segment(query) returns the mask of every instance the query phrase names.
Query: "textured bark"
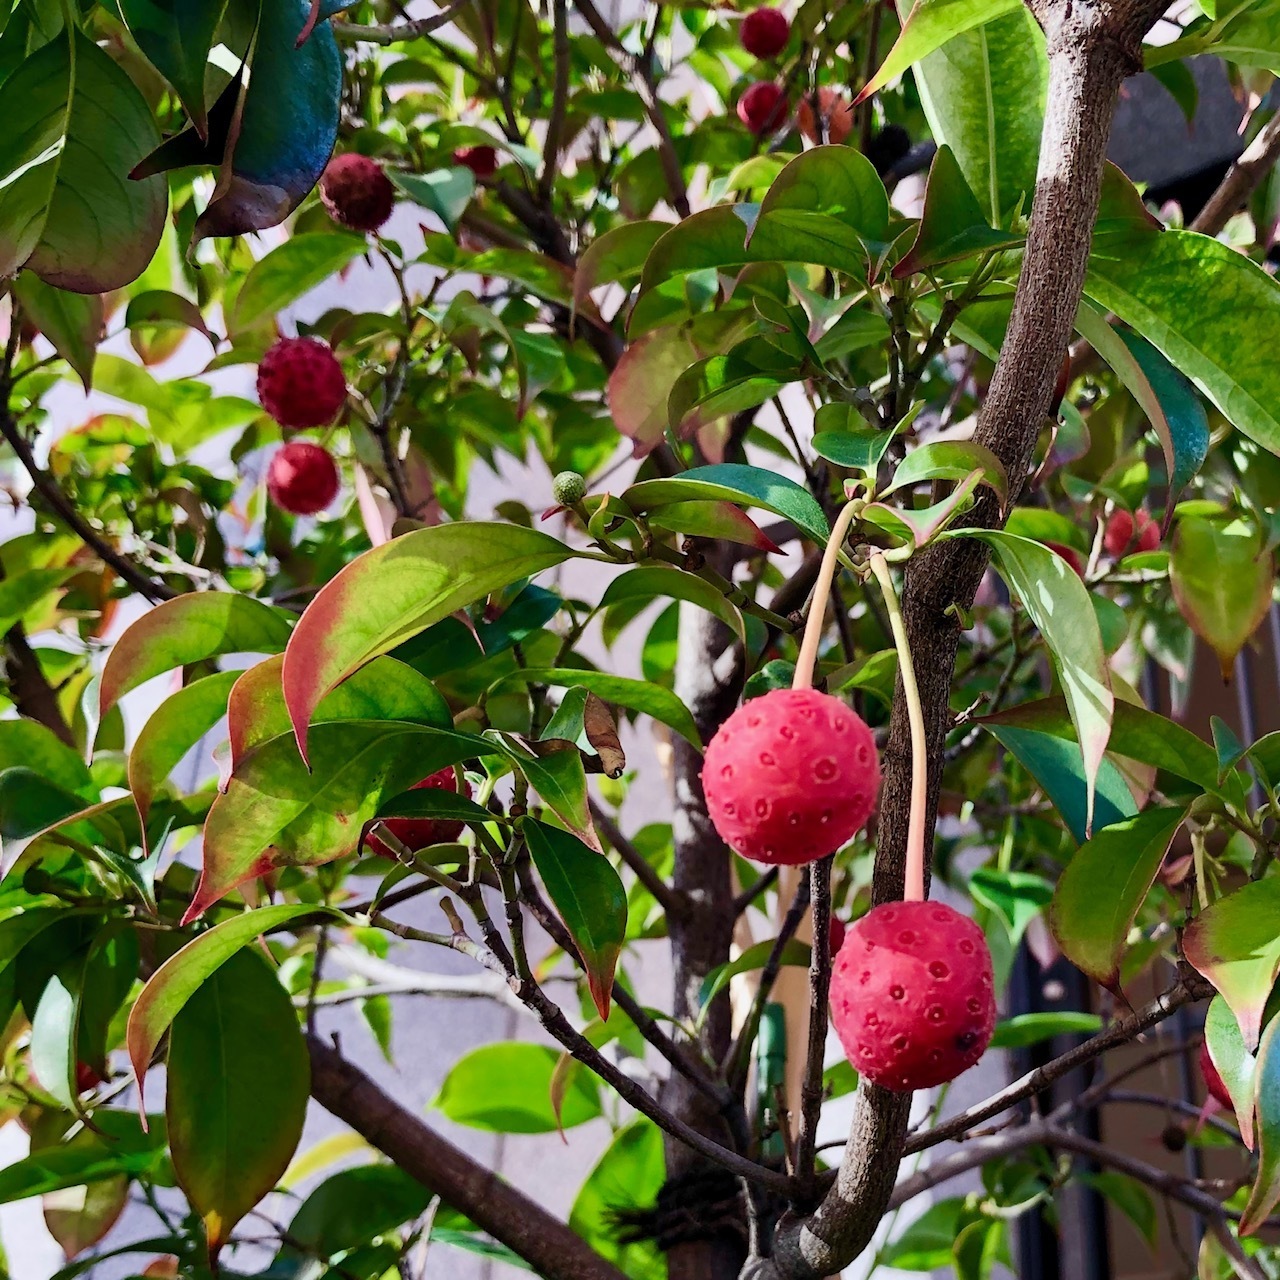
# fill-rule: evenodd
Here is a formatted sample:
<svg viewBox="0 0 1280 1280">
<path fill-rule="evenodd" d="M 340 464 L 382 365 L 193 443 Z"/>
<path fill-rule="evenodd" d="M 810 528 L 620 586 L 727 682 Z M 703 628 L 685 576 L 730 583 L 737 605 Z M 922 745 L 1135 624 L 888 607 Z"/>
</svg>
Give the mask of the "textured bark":
<svg viewBox="0 0 1280 1280">
<path fill-rule="evenodd" d="M 308 1038 L 312 1074 L 311 1091 L 314 1098 L 417 1181 L 519 1255 L 549 1280 L 627 1280 L 622 1272 L 596 1253 L 570 1228 L 484 1166 L 479 1164 L 390 1097 L 359 1069 L 318 1038 Z"/>
<path fill-rule="evenodd" d="M 1049 42 L 1050 78 L 1040 164 L 1025 256 L 1010 324 L 975 437 L 999 456 L 1009 475 L 1012 502 L 1021 490 L 1067 349 L 1083 285 L 1114 106 L 1122 79 L 1140 67 L 1141 39 L 1161 10 L 1152 0 L 1131 4 L 1095 5 L 1057 2 L 1032 6 Z M 811 1216 L 782 1224 L 772 1258 L 750 1272 L 754 1280 L 818 1280 L 838 1273 L 867 1246 L 890 1201 L 906 1136 L 910 1099 L 866 1084 L 859 1089 L 850 1136 L 834 1186 Z M 935 824 L 946 734 L 951 725 L 950 692 L 961 628 L 953 606 L 970 607 L 987 564 L 987 551 L 980 542 L 962 539 L 945 542 L 912 559 L 907 572 L 902 604 L 926 718 L 929 756 L 928 834 Z M 886 747 L 873 894 L 877 904 L 902 897 L 911 779 L 910 727 L 899 683 Z M 997 529 L 1004 519 L 994 499 L 985 494 L 969 520 L 971 524 Z"/>
</svg>

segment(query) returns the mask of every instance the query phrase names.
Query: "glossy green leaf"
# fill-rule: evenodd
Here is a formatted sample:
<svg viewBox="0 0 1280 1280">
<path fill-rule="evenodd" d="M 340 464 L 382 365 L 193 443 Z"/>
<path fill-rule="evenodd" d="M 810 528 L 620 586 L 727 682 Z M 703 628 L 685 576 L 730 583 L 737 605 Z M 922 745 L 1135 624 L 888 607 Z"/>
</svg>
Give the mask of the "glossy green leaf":
<svg viewBox="0 0 1280 1280">
<path fill-rule="evenodd" d="M 68 746 L 44 725 L 29 719 L 0 720 L 0 771 L 17 767 L 29 769 L 64 791 L 90 801 L 97 800 L 99 792 L 88 768 L 78 753 Z"/>
<path fill-rule="evenodd" d="M 486 249 L 476 252 L 460 248 L 449 234 L 428 233 L 421 261 L 456 272 L 485 276 L 495 276 L 512 281 L 534 295 L 568 306 L 572 303 L 572 275 L 567 267 L 551 258 L 528 250 L 502 247 Z M 585 303 L 580 310 L 594 319 L 594 308 Z"/>
<path fill-rule="evenodd" d="M 565 1096 L 558 1124 L 551 1102 L 551 1081 L 560 1054 L 547 1046 L 511 1041 L 485 1045 L 466 1054 L 449 1071 L 432 1105 L 449 1119 L 465 1126 L 505 1133 L 531 1134 L 551 1133 L 590 1121 L 601 1114 L 598 1083 L 588 1072 L 575 1072 Z"/>
<path fill-rule="evenodd" d="M 613 580 L 602 595 L 599 607 L 603 610 L 627 602 L 667 598 L 687 601 L 717 617 L 741 638 L 745 639 L 745 625 L 740 611 L 713 584 L 698 576 L 673 567 L 654 565 L 643 565 L 627 571 Z"/>
<path fill-rule="evenodd" d="M 0 772 L 0 838 L 7 840 L 26 840 L 84 809 L 84 799 L 47 780 L 34 770 L 22 767 L 9 767 Z"/>
<path fill-rule="evenodd" d="M 1250 1150 L 1254 1148 L 1256 1058 L 1246 1046 L 1235 1016 L 1222 996 L 1216 995 L 1211 1001 L 1205 1018 L 1205 1037 L 1210 1057 L 1231 1097 L 1243 1141 Z"/>
<path fill-rule="evenodd" d="M 790 383 L 801 379 L 804 370 L 798 364 L 788 370 L 777 373 L 759 369 L 736 350 L 728 354 L 712 356 L 689 367 L 675 381 L 668 398 L 668 418 L 671 428 L 684 438 L 724 417 L 728 417 L 765 404 Z"/>
<path fill-rule="evenodd" d="M 910 451 L 896 469 L 890 482 L 883 492 L 887 494 L 908 486 L 937 479 L 964 480 L 976 469 L 982 474 L 982 482 L 993 490 L 1003 506 L 1008 500 L 1008 482 L 1003 464 L 990 450 L 971 441 L 938 441 L 918 447 Z"/>
<path fill-rule="evenodd" d="M 97 345 L 104 333 L 105 313 L 102 296 L 90 293 L 72 292 L 49 285 L 31 271 L 25 271 L 13 282 L 13 294 L 23 313 L 48 340 L 78 375 L 86 391 L 91 388 L 93 368 L 97 352 Z"/>
<path fill-rule="evenodd" d="M 645 714 L 674 730 L 694 746 L 700 748 L 701 742 L 696 725 L 687 707 L 670 691 L 646 681 L 636 680 L 606 672 L 575 668 L 522 668 L 506 675 L 491 688 L 491 693 L 514 684 L 543 684 L 561 687 L 578 686 L 594 693 L 606 702 Z M 644 572 L 643 567 L 630 573 Z M 628 574 L 614 581 L 622 582 Z M 627 598 L 625 593 L 615 598 Z"/>
<path fill-rule="evenodd" d="M 438 820 L 480 824 L 507 821 L 496 816 L 466 796 L 438 787 L 408 789 L 384 801 L 378 811 L 377 817 L 429 818 Z"/>
<path fill-rule="evenodd" d="M 581 755 L 577 748 L 551 742 L 540 743 L 535 747 L 514 734 L 490 729 L 485 738 L 499 745 L 506 756 L 524 776 L 546 805 L 568 828 L 594 849 L 599 849 L 599 841 L 590 815 L 585 770 Z"/>
<path fill-rule="evenodd" d="M 1125 1174 L 1108 1170 L 1088 1173 L 1081 1179 L 1085 1184 L 1102 1195 L 1128 1218 L 1152 1250 L 1157 1247 L 1159 1236 L 1157 1209 L 1151 1194 L 1143 1184 Z"/>
<path fill-rule="evenodd" d="M 643 221 L 617 226 L 594 239 L 578 260 L 574 283 L 574 302 L 576 307 L 597 287 L 604 284 L 618 284 L 629 287 L 638 282 L 647 256 L 659 237 L 671 228 L 671 223 Z"/>
<path fill-rule="evenodd" d="M 76 1106 L 77 1089 L 75 1082 L 77 1055 L 75 1041 L 75 1009 L 81 976 L 80 965 L 73 961 L 64 966 L 64 972 L 53 974 L 47 983 L 32 1016 L 29 1051 L 31 1068 L 42 1087 L 68 1111 Z"/>
<path fill-rule="evenodd" d="M 297 1209 L 288 1225 L 287 1238 L 277 1257 L 294 1265 L 303 1266 L 306 1258 L 333 1259 L 422 1216 L 432 1199 L 431 1191 L 394 1165 L 378 1164 L 342 1170 L 317 1185 Z"/>
<path fill-rule="evenodd" d="M 1106 658 L 1097 621 L 1086 588 L 1064 559 L 1039 543 L 1003 532 L 966 530 L 967 536 L 977 537 L 991 546 L 997 567 L 1018 596 L 1043 637 L 1059 674 L 1084 759 L 1086 791 L 1086 832 L 1091 828 L 1095 781 L 1110 736 L 1114 704 Z"/>
<path fill-rule="evenodd" d="M 322 699 L 313 718 L 318 722 L 357 720 L 405 721 L 449 729 L 454 724 L 447 704 L 432 682 L 409 665 L 384 655 L 358 669 Z M 290 732 L 291 727 L 282 689 L 282 656 L 275 655 L 241 673 L 229 696 L 227 710 L 229 743 L 233 770 L 251 749 L 273 738 Z"/>
<path fill-rule="evenodd" d="M 104 717 L 126 693 L 150 679 L 179 667 L 233 653 L 276 653 L 282 650 L 291 635 L 287 614 L 250 597 L 228 592 L 206 592 L 182 595 L 148 611 L 126 630 L 112 649 L 102 672 L 99 690 L 99 713 Z"/>
<path fill-rule="evenodd" d="M 193 1211 L 202 1218 L 211 1254 L 215 1255 L 240 1219 L 272 1189 L 289 1164 L 301 1136 L 310 1088 L 310 1063 L 292 1001 L 268 962 L 257 952 L 240 950 L 230 957 L 187 1000 L 171 1025 L 166 1080 L 166 1113 L 174 1171 Z"/>
<path fill-rule="evenodd" d="M 495 744 L 482 738 L 404 722 L 351 720 L 313 726 L 310 768 L 301 759 L 291 734 L 273 738 L 249 752 L 211 807 L 205 825 L 203 866 L 198 889 L 184 919 L 189 922 L 246 880 L 282 866 L 317 866 L 354 851 L 364 826 L 374 818 L 383 800 L 401 792 L 437 770 L 474 756 L 499 753 Z"/>
<path fill-rule="evenodd" d="M 820 406 L 814 418 L 815 434 L 812 442 L 815 452 L 840 466 L 873 475 L 895 436 L 896 432 L 867 426 L 866 420 L 853 405 L 837 403 Z"/>
<path fill-rule="evenodd" d="M 130 170 L 161 138 L 151 108 L 123 69 L 92 41 L 77 31 L 52 40 L 33 54 L 0 87 L 0 117 L 9 122 L 0 143 L 0 276 L 10 277 L 25 266 L 51 286 L 81 293 L 101 293 L 127 285 L 143 271 L 161 239 L 167 206 L 167 186 L 162 178 L 129 181 Z"/>
<path fill-rule="evenodd" d="M 139 1118 L 133 1113 L 100 1108 L 93 1113 L 96 1132 L 82 1128 L 68 1141 L 45 1147 L 0 1169 L 0 1203 L 9 1203 L 71 1187 L 85 1185 L 124 1174 L 154 1176 L 159 1173 L 165 1154 L 165 1133 L 163 1123 L 153 1123 L 149 1133 L 144 1133 Z"/>
<path fill-rule="evenodd" d="M 455 230 L 475 194 L 476 186 L 475 175 L 466 167 L 454 166 L 424 174 L 408 174 L 392 171 L 390 176 L 397 187 L 416 203 L 436 214 L 451 233 Z"/>
<path fill-rule="evenodd" d="M 1252 1235 L 1260 1228 L 1280 1200 L 1280 1018 L 1273 1018 L 1262 1037 L 1258 1051 L 1255 1078 L 1256 1131 L 1258 1166 L 1255 1181 L 1239 1225 L 1239 1233 L 1243 1236 Z"/>
<path fill-rule="evenodd" d="M 774 946 L 774 939 L 766 939 L 747 948 L 732 961 L 717 966 L 708 973 L 701 986 L 699 994 L 699 1005 L 704 1008 L 724 989 L 733 978 L 741 974 L 762 969 L 766 964 Z M 783 947 L 780 964 L 808 968 L 811 958 L 811 949 L 809 945 L 792 938 Z"/>
<path fill-rule="evenodd" d="M 631 510 L 641 513 L 669 504 L 700 499 L 725 500 L 766 509 L 789 520 L 816 544 L 824 545 L 831 530 L 820 506 L 808 491 L 791 479 L 762 468 L 740 464 L 714 464 L 690 469 L 673 478 L 643 481 L 632 486 L 622 494 L 622 499 Z"/>
<path fill-rule="evenodd" d="M 615 970 L 625 937 L 628 911 L 625 889 L 619 876 L 607 859 L 571 834 L 532 820 L 526 820 L 521 827 L 532 859 L 552 901 L 573 938 L 583 962 L 592 996 L 602 1019 L 608 1019 Z"/>
<path fill-rule="evenodd" d="M 1102 1019 L 1095 1014 L 1068 1011 L 1062 1012 L 1020 1014 L 998 1021 L 990 1044 L 992 1049 L 1023 1049 L 1060 1036 L 1092 1035 L 1103 1029 Z"/>
<path fill-rule="evenodd" d="M 199 680 L 170 696 L 154 711 L 139 734 L 129 755 L 128 768 L 129 783 L 142 823 L 146 824 L 152 800 L 187 753 L 226 716 L 228 698 L 240 672 L 217 672 Z"/>
<path fill-rule="evenodd" d="M 254 264 L 237 295 L 229 326 L 232 334 L 245 332 L 282 310 L 340 271 L 368 248 L 364 237 L 333 231 L 329 232 L 310 232 L 291 236 Z"/>
<path fill-rule="evenodd" d="M 649 515 L 648 522 L 651 528 L 681 533 L 693 537 L 729 540 L 768 553 L 778 553 L 782 550 L 764 533 L 757 524 L 738 507 L 728 502 L 695 501 L 687 503 L 674 503 L 657 509 Z"/>
<path fill-rule="evenodd" d="M 1215 902 L 1188 923 L 1183 935 L 1183 952 L 1188 962 L 1216 987 L 1236 1017 L 1246 1048 L 1251 1051 L 1258 1045 L 1265 1006 L 1280 971 L 1280 934 L 1274 924 L 1280 917 L 1280 878 L 1271 877 L 1245 885 Z"/>
<path fill-rule="evenodd" d="M 814 343 L 814 348 L 821 362 L 834 361 L 870 346 L 876 345 L 886 340 L 889 333 L 888 323 L 880 313 L 856 303 L 846 309 L 839 317 Z M 823 406 L 819 414 L 830 406 Z"/>
<path fill-rule="evenodd" d="M 1234 659 L 1263 621 L 1270 607 L 1275 577 L 1272 553 L 1264 548 L 1261 532 L 1249 521 L 1241 517 L 1225 523 L 1188 515 L 1179 519 L 1170 561 L 1170 578 L 1175 600 L 1185 620 L 1218 656 L 1224 680 L 1230 680 Z"/>
<path fill-rule="evenodd" d="M 1000 869 L 996 867 L 983 867 L 977 869 L 969 879 L 969 891 L 975 900 L 996 914 L 1007 930 L 1012 945 L 1016 947 L 1031 922 L 1038 917 L 1051 900 L 1054 887 L 1042 877 L 1030 872 Z"/>
<path fill-rule="evenodd" d="M 1131 927 L 1152 885 L 1167 852 L 1187 813 L 1183 807 L 1152 808 L 1097 831 L 1075 854 L 1060 876 L 1049 914 L 1051 928 L 1067 958 L 1087 975 L 1113 991 L 1118 989 L 1120 969 Z"/>
<path fill-rule="evenodd" d="M 0 580 L 0 633 L 6 632 L 14 625 L 22 621 L 27 613 L 52 607 L 54 596 L 67 581 L 79 572 L 76 566 L 31 568 Z M 66 294 L 70 298 L 77 298 L 81 295 Z"/>
<path fill-rule="evenodd" d="M 532 529 L 495 523 L 469 522 L 425 528 L 408 533 L 366 553 L 350 563 L 319 592 L 296 625 L 285 654 L 282 676 L 286 703 L 299 744 L 305 748 L 308 727 L 322 698 L 361 666 L 491 592 L 563 562 L 574 553 L 563 542 Z"/>
</svg>

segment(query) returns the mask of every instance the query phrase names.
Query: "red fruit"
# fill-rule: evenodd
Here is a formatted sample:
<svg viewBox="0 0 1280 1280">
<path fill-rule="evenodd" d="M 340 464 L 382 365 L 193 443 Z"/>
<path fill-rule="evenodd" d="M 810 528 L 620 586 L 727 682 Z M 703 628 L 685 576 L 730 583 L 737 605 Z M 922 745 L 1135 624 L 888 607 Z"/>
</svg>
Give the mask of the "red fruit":
<svg viewBox="0 0 1280 1280">
<path fill-rule="evenodd" d="M 323 174 L 319 186 L 322 203 L 332 218 L 341 225 L 362 232 L 377 232 L 390 217 L 394 204 L 394 188 L 381 166 L 366 156 L 352 153 L 338 156 L 332 159 Z"/>
<path fill-rule="evenodd" d="M 1111 557 L 1118 559 L 1125 554 L 1133 539 L 1135 528 L 1134 516 L 1128 511 L 1121 508 L 1114 510 L 1107 522 L 1103 537 L 1104 548 Z"/>
<path fill-rule="evenodd" d="M 84 1093 L 94 1089 L 106 1080 L 89 1064 L 83 1061 L 76 1061 L 76 1088 L 78 1093 Z"/>
<path fill-rule="evenodd" d="M 335 498 L 339 489 L 338 471 L 332 456 L 320 446 L 308 441 L 294 440 L 285 444 L 272 458 L 267 474 L 267 491 L 272 502 L 281 509 L 296 515 L 313 515 L 327 507 Z"/>
<path fill-rule="evenodd" d="M 843 920 L 833 916 L 830 921 L 829 932 L 829 951 L 832 961 L 834 962 L 844 942 L 847 932 L 847 928 Z"/>
<path fill-rule="evenodd" d="M 1138 532 L 1137 545 L 1137 551 L 1141 553 L 1155 551 L 1161 544 L 1161 532 L 1160 527 L 1145 510 L 1141 509 L 1136 514 L 1136 520 Z"/>
<path fill-rule="evenodd" d="M 1047 542 L 1045 545 L 1068 563 L 1078 576 L 1083 579 L 1085 574 L 1085 566 L 1078 552 L 1073 548 L 1059 543 Z"/>
<path fill-rule="evenodd" d="M 312 337 L 281 338 L 265 354 L 258 368 L 257 392 L 264 410 L 284 428 L 303 429 L 327 425 L 336 417 L 346 401 L 346 381 L 341 367 L 328 343 Z"/>
<path fill-rule="evenodd" d="M 747 858 L 770 864 L 804 865 L 837 850 L 864 826 L 873 811 L 880 780 L 878 756 L 869 727 L 839 699 L 811 689 L 781 689 L 751 700 L 726 719 L 707 749 L 702 776 L 708 812 L 718 833 L 730 847 Z"/>
<path fill-rule="evenodd" d="M 953 1079 L 979 1061 L 991 1039 L 996 1017 L 991 956 L 982 932 L 973 921 L 942 903 L 926 902 L 889 903 L 875 908 L 851 927 L 834 967 L 831 984 L 832 1021 L 851 1065 L 871 1081 L 894 1092 L 933 1087 Z"/>
<path fill-rule="evenodd" d="M 753 134 L 760 135 L 778 128 L 786 118 L 788 107 L 785 91 L 780 85 L 770 81 L 762 81 L 751 84 L 740 98 L 737 107 L 738 117 Z"/>
<path fill-rule="evenodd" d="M 1235 1107 L 1230 1094 L 1218 1070 L 1212 1060 L 1207 1041 L 1202 1041 L 1199 1057 L 1199 1066 L 1209 1094 L 1224 1108 L 1234 1111 Z"/>
<path fill-rule="evenodd" d="M 462 834 L 465 824 L 460 821 L 428 818 L 387 818 L 382 823 L 390 833 L 413 852 L 434 845 L 453 842 Z M 454 792 L 458 790 L 455 769 L 450 765 L 415 783 L 411 790 L 431 788 Z M 394 857 L 394 853 L 374 834 L 365 842 L 373 851 L 387 857 Z M 469 798 L 472 794 L 471 784 L 464 779 L 462 794 Z"/>
<path fill-rule="evenodd" d="M 786 15 L 776 8 L 760 7 L 747 14 L 740 27 L 740 41 L 745 50 L 756 58 L 765 59 L 774 57 L 784 49 L 789 39 L 790 23 Z"/>
<path fill-rule="evenodd" d="M 815 115 L 811 94 L 807 94 L 802 98 L 797 109 L 797 124 L 804 137 L 815 145 L 823 141 L 818 115 L 825 123 L 827 141 L 833 144 L 843 144 L 852 130 L 853 110 L 848 98 L 830 86 L 823 86 L 817 91 L 818 111 Z"/>
<path fill-rule="evenodd" d="M 454 162 L 470 169 L 477 178 L 486 178 L 492 176 L 497 168 L 497 154 L 494 146 L 484 145 L 477 145 L 456 149 L 453 154 Z"/>
</svg>

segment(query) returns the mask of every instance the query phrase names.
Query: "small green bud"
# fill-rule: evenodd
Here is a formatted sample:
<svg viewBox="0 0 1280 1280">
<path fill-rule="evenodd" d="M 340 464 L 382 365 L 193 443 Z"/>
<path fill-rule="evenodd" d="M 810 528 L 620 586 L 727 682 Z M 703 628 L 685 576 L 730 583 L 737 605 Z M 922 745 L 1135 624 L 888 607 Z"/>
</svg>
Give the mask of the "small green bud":
<svg viewBox="0 0 1280 1280">
<path fill-rule="evenodd" d="M 565 471 L 556 475 L 553 481 L 553 495 L 557 504 L 566 507 L 574 507 L 582 501 L 587 491 L 586 481 L 582 475 L 572 471 Z"/>
</svg>

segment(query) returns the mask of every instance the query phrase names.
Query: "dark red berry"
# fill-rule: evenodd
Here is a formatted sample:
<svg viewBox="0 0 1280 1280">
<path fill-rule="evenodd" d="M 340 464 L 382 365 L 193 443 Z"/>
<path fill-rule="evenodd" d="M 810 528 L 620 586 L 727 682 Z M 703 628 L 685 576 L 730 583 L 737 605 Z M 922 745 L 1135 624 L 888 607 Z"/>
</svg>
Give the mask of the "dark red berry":
<svg viewBox="0 0 1280 1280">
<path fill-rule="evenodd" d="M 786 93 L 780 85 L 771 81 L 761 81 L 751 84 L 740 98 L 737 107 L 738 117 L 753 134 L 760 135 L 775 130 L 781 126 L 786 119 L 788 108 Z"/>
<path fill-rule="evenodd" d="M 870 728 L 838 698 L 812 690 L 779 689 L 747 702 L 725 721 L 707 749 L 702 776 L 708 812 L 719 834 L 732 849 L 758 862 L 799 866 L 838 850 L 865 825 L 874 809 L 880 778 L 878 759 Z"/>
<path fill-rule="evenodd" d="M 832 1022 L 851 1065 L 870 1081 L 895 1092 L 935 1087 L 953 1079 L 980 1060 L 993 1035 L 996 1015 L 991 955 L 982 932 L 973 921 L 940 902 L 897 902 L 878 906 L 851 926 L 834 966 L 831 984 Z"/>
<path fill-rule="evenodd" d="M 1135 521 L 1131 512 L 1119 507 L 1109 517 L 1103 535 L 1103 547 L 1111 557 L 1118 559 L 1124 555 L 1132 542 L 1135 530 Z"/>
<path fill-rule="evenodd" d="M 497 152 L 493 146 L 483 144 L 460 148 L 454 151 L 453 156 L 455 163 L 470 169 L 477 178 L 488 178 L 497 171 Z"/>
<path fill-rule="evenodd" d="M 76 1061 L 76 1088 L 78 1093 L 82 1094 L 92 1090 L 104 1083 L 104 1079 L 94 1067 L 83 1061 Z"/>
<path fill-rule="evenodd" d="M 1085 574 L 1085 565 L 1079 554 L 1074 548 L 1058 543 L 1049 542 L 1045 544 L 1052 551 L 1069 564 L 1076 574 L 1083 579 Z"/>
<path fill-rule="evenodd" d="M 1223 1079 L 1212 1059 L 1207 1041 L 1202 1041 L 1199 1057 L 1199 1065 L 1208 1093 L 1224 1108 L 1234 1111 L 1234 1103 Z"/>
<path fill-rule="evenodd" d="M 285 444 L 272 458 L 267 473 L 267 492 L 272 502 L 281 509 L 296 515 L 313 515 L 329 506 L 337 495 L 339 488 L 339 478 L 336 465 L 332 457 L 324 448 L 309 441 L 294 440 Z"/>
<path fill-rule="evenodd" d="M 332 218 L 340 224 L 357 231 L 373 233 L 380 229 L 390 217 L 394 204 L 394 186 L 379 164 L 365 156 L 352 153 L 338 156 L 331 160 L 321 179 L 319 189 L 322 202 Z"/>
<path fill-rule="evenodd" d="M 773 58 L 785 48 L 790 34 L 790 22 L 781 10 L 770 7 L 760 7 L 747 14 L 740 27 L 740 38 L 743 48 L 754 57 L 762 59 Z"/>
<path fill-rule="evenodd" d="M 1161 533 L 1159 524 L 1142 508 L 1136 514 L 1136 523 L 1138 532 L 1137 543 L 1137 551 L 1143 553 L 1155 551 L 1161 544 Z"/>
<path fill-rule="evenodd" d="M 435 845 L 456 841 L 463 831 L 465 824 L 457 820 L 425 818 L 394 818 L 383 819 L 383 824 L 390 834 L 413 852 Z M 434 773 L 415 784 L 410 790 L 431 788 L 454 792 L 458 792 L 456 772 L 451 765 Z M 375 852 L 387 857 L 394 857 L 394 853 L 375 835 L 370 836 L 366 843 Z M 471 784 L 464 779 L 462 794 L 469 799 L 472 794 Z"/>
<path fill-rule="evenodd" d="M 327 425 L 335 419 L 345 403 L 346 383 L 342 368 L 328 343 L 313 337 L 281 338 L 265 354 L 258 368 L 257 392 L 264 410 L 284 428 L 303 429 Z"/>
<path fill-rule="evenodd" d="M 830 921 L 829 930 L 829 950 L 832 961 L 834 962 L 844 942 L 847 932 L 847 928 L 843 920 L 833 916 Z"/>
</svg>

